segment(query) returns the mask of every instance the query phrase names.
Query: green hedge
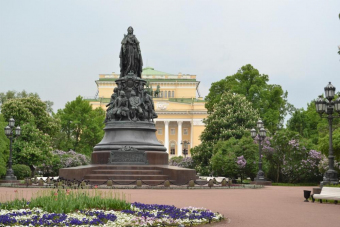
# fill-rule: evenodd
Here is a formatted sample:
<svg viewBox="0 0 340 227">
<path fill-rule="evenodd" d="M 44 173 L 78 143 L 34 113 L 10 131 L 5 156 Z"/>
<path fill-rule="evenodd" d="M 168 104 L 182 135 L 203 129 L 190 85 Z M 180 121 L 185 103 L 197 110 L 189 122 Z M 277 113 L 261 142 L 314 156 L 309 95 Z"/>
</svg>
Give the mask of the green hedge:
<svg viewBox="0 0 340 227">
<path fill-rule="evenodd" d="M 12 168 L 14 172 L 14 174 L 17 178 L 19 180 L 23 179 L 27 177 L 30 177 L 31 175 L 31 170 L 29 166 L 21 164 L 15 164 L 17 165 L 13 165 Z"/>
</svg>

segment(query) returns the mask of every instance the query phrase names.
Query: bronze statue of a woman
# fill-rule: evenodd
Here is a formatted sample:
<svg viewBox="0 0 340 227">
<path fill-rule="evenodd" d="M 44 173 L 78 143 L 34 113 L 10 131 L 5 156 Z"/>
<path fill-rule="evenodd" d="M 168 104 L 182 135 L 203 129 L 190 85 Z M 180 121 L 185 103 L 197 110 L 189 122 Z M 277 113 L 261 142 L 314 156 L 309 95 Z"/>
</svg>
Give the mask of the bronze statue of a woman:
<svg viewBox="0 0 340 227">
<path fill-rule="evenodd" d="M 141 78 L 141 76 L 143 64 L 139 42 L 136 37 L 133 33 L 133 28 L 130 26 L 127 31 L 128 31 L 128 35 L 124 35 L 124 37 L 121 43 L 120 60 L 120 67 L 121 71 L 120 78 L 125 77 L 128 73 L 132 72 L 137 75 L 137 77 Z"/>
</svg>

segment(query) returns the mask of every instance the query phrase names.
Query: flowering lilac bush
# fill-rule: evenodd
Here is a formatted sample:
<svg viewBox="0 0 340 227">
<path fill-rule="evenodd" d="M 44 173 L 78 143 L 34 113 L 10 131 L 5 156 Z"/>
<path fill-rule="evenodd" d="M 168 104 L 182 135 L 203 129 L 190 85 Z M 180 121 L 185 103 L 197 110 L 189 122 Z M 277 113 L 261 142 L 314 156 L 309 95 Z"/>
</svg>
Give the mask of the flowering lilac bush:
<svg viewBox="0 0 340 227">
<path fill-rule="evenodd" d="M 275 176 L 277 182 L 280 180 L 284 182 L 294 183 L 301 182 L 316 182 L 320 180 L 322 176 L 321 172 L 319 170 L 318 166 L 322 158 L 321 153 L 315 150 L 308 150 L 304 145 L 299 142 L 299 137 L 296 133 L 284 130 L 279 131 L 272 137 L 266 138 L 263 142 L 262 146 L 265 162 L 269 163 L 270 167 L 269 168 L 272 172 L 272 176 Z"/>
<path fill-rule="evenodd" d="M 90 163 L 90 161 L 89 157 L 71 150 L 67 152 L 59 150 L 52 151 L 53 155 L 56 155 L 60 157 L 60 160 L 62 168 L 73 167 L 79 166 L 82 165 L 86 165 Z"/>
<path fill-rule="evenodd" d="M 193 159 L 190 157 L 186 157 L 184 158 L 181 156 L 177 157 L 172 157 L 169 161 L 169 165 L 174 166 L 176 166 L 186 168 L 193 168 Z"/>
<path fill-rule="evenodd" d="M 58 172 L 60 168 L 76 167 L 77 166 L 90 164 L 90 158 L 85 155 L 76 152 L 72 150 L 66 152 L 61 150 L 56 150 L 52 151 L 52 157 L 49 165 L 47 165 L 43 163 L 39 168 L 43 170 L 45 176 L 50 176 L 50 175 L 54 176 L 58 175 Z"/>
<path fill-rule="evenodd" d="M 240 169 L 244 169 L 247 163 L 247 162 L 243 155 L 239 157 L 238 156 L 236 162 Z"/>
</svg>

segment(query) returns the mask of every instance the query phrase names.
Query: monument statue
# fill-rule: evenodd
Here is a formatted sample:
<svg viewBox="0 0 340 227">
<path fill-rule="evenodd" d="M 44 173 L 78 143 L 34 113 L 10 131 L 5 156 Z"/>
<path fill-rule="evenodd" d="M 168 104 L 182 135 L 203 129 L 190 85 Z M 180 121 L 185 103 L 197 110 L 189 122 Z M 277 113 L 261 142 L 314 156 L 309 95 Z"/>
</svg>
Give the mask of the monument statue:
<svg viewBox="0 0 340 227">
<path fill-rule="evenodd" d="M 143 170 L 162 170 L 170 180 L 183 184 L 196 177 L 195 170 L 168 167 L 169 156 L 164 145 L 156 138 L 156 124 L 153 119 L 158 117 L 154 108 L 154 104 L 151 93 L 152 89 L 150 85 L 146 87 L 147 81 L 141 78 L 142 70 L 142 58 L 138 40 L 133 34 L 133 28 L 129 26 L 128 33 L 121 42 L 120 59 L 120 65 L 121 71 L 120 78 L 114 80 L 116 84 L 108 106 L 105 120 L 104 135 L 101 141 L 94 146 L 91 158 L 91 165 L 83 166 L 76 169 L 72 168 L 64 168 L 59 170 L 59 177 L 69 179 L 74 179 L 81 180 L 86 179 L 97 184 L 109 179 L 119 184 L 125 184 L 141 176 L 153 183 L 157 179 L 164 181 L 164 175 L 153 175 L 148 174 Z M 136 168 L 135 165 L 148 165 L 148 168 L 140 167 Z M 130 170 L 137 171 L 136 175 L 130 175 Z M 155 95 L 158 97 L 160 87 L 156 86 L 158 91 Z M 123 173 L 119 170 L 129 170 Z M 111 173 L 106 173 L 107 169 Z"/>
<path fill-rule="evenodd" d="M 151 95 L 149 95 L 149 91 L 145 90 L 144 91 L 144 97 L 143 104 L 146 111 L 146 117 L 148 121 L 153 121 L 153 119 L 158 117 L 158 116 L 155 112 L 154 107 L 154 103 Z"/>
<path fill-rule="evenodd" d="M 126 117 L 131 121 L 130 115 L 129 104 L 128 100 L 125 96 L 125 92 L 124 91 L 120 91 L 120 95 L 117 99 L 116 103 L 117 109 L 117 113 L 116 113 L 119 118 L 119 120 L 122 120 L 122 118 Z"/>
<path fill-rule="evenodd" d="M 113 91 L 114 92 L 111 96 L 110 102 L 105 106 L 108 107 L 107 110 L 105 121 L 105 123 L 111 120 L 111 116 L 112 117 L 116 114 L 117 110 L 117 108 L 115 107 L 117 96 L 118 98 L 118 89 L 116 86 Z"/>
<path fill-rule="evenodd" d="M 131 116 L 133 121 L 136 121 L 143 117 L 143 113 L 141 106 L 140 108 L 141 102 L 139 96 L 136 96 L 136 95 L 135 91 L 132 90 L 130 94 L 131 95 L 129 99 L 129 103 L 131 107 Z"/>
<path fill-rule="evenodd" d="M 154 97 L 159 97 L 160 91 L 160 85 L 157 85 L 157 88 L 154 92 Z"/>
<path fill-rule="evenodd" d="M 153 92 L 152 87 L 148 81 L 141 79 L 142 67 L 143 63 L 142 62 L 141 51 L 139 46 L 139 42 L 133 33 L 133 27 L 128 27 L 128 35 L 124 35 L 124 39 L 121 43 L 120 60 L 121 73 L 119 79 L 115 80 L 117 86 L 114 90 L 114 92 L 111 97 L 110 102 L 107 106 L 108 107 L 105 120 L 105 123 L 112 123 L 115 121 L 153 121 L 157 116 L 154 109 L 154 104 L 152 98 L 152 94 Z M 159 93 L 159 86 L 157 86 L 158 91 Z"/>
<path fill-rule="evenodd" d="M 128 73 L 132 72 L 136 74 L 138 76 L 137 77 L 141 78 L 141 76 L 143 64 L 141 52 L 138 39 L 136 37 L 133 33 L 133 28 L 130 26 L 127 31 L 128 31 L 128 35 L 124 35 L 124 37 L 121 43 L 121 49 L 119 57 L 120 57 L 120 78 L 125 77 Z"/>
</svg>

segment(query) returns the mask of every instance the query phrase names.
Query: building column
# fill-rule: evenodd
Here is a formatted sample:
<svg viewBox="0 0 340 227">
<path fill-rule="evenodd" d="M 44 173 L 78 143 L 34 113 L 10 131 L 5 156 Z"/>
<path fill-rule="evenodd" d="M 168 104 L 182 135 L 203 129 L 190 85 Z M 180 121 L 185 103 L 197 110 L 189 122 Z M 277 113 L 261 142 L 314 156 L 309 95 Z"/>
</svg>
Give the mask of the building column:
<svg viewBox="0 0 340 227">
<path fill-rule="evenodd" d="M 183 121 L 177 121 L 178 127 L 178 140 L 177 142 L 178 146 L 177 144 L 178 152 L 178 156 L 182 156 L 182 143 L 181 145 L 182 141 L 182 125 Z"/>
<path fill-rule="evenodd" d="M 191 126 L 190 131 L 190 148 L 193 147 L 193 120 L 191 120 L 190 123 Z"/>
<path fill-rule="evenodd" d="M 164 121 L 165 126 L 165 130 L 163 131 L 165 131 L 164 136 L 165 134 L 164 141 L 165 141 L 164 144 L 167 150 L 166 152 L 169 154 L 170 154 L 169 149 L 169 121 Z"/>
</svg>

